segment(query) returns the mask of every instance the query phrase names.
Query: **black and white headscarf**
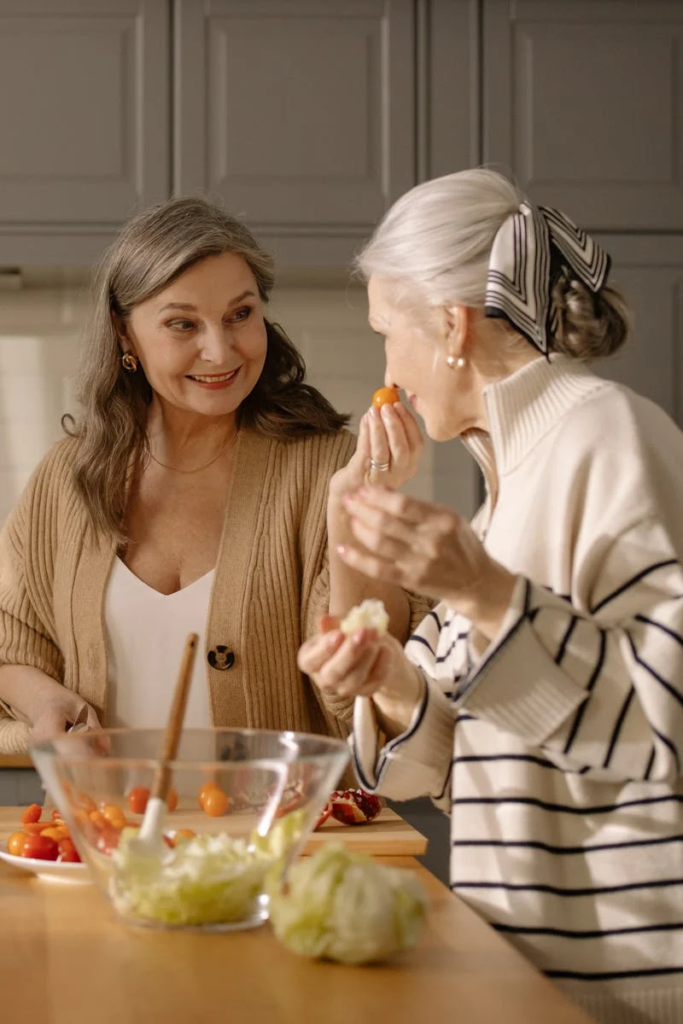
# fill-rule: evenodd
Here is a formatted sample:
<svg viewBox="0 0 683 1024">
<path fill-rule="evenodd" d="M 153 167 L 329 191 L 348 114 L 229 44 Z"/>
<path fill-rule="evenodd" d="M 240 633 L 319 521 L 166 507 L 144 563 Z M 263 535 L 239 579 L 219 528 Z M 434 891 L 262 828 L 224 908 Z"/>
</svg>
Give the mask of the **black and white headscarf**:
<svg viewBox="0 0 683 1024">
<path fill-rule="evenodd" d="M 485 304 L 485 316 L 505 318 L 546 356 L 552 347 L 552 338 L 557 322 L 558 314 L 551 297 L 552 288 L 562 270 L 566 269 L 595 293 L 603 287 L 610 269 L 610 257 L 586 232 L 580 229 L 560 211 L 549 207 L 535 207 L 526 201 L 521 203 L 519 210 L 505 221 L 496 235 L 490 255 Z"/>
</svg>

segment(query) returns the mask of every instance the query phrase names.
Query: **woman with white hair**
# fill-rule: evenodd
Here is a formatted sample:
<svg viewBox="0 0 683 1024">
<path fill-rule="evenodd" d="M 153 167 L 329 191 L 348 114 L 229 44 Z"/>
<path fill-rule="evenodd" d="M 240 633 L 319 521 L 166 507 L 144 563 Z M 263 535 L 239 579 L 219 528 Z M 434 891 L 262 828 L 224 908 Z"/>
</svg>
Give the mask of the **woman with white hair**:
<svg viewBox="0 0 683 1024">
<path fill-rule="evenodd" d="M 357 774 L 366 788 L 401 800 L 428 793 L 451 815 L 451 887 L 600 1021 L 672 1024 L 683 1020 L 683 780 L 683 434 L 660 408 L 628 389 L 594 375 L 585 361 L 612 353 L 627 339 L 629 314 L 619 294 L 606 285 L 610 257 L 558 210 L 536 207 L 495 171 L 473 169 L 420 185 L 394 204 L 358 261 L 368 283 L 371 325 L 386 338 L 386 381 L 402 390 L 435 441 L 460 437 L 478 461 L 486 481 L 486 501 L 471 525 L 449 509 L 408 498 L 389 488 L 368 485 L 346 496 L 355 541 L 338 552 L 349 565 L 376 580 L 417 589 L 441 601 L 405 646 L 368 628 L 346 639 L 331 621 L 300 650 L 299 665 L 325 692 L 355 698 L 354 754 Z M 389 435 L 395 411 L 382 412 Z"/>
</svg>

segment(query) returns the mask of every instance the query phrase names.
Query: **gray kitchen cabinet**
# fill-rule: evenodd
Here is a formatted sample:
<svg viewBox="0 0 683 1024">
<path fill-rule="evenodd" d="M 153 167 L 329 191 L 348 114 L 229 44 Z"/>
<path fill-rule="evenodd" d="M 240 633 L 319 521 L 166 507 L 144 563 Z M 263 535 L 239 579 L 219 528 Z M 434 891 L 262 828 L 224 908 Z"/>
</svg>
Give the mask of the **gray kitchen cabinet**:
<svg viewBox="0 0 683 1024">
<path fill-rule="evenodd" d="M 260 238 L 284 263 L 342 267 L 371 231 L 389 204 L 415 183 L 415 25 L 413 0 L 208 0 L 175 0 L 173 187 L 178 195 L 200 190 L 221 199 L 228 210 L 244 217 Z"/>
<path fill-rule="evenodd" d="M 614 259 L 610 281 L 623 292 L 634 313 L 634 337 L 614 356 L 595 366 L 599 372 L 626 384 L 663 407 L 679 424 L 683 425 L 683 297 L 683 235 L 640 236 L 632 235 L 595 235 Z"/>
<path fill-rule="evenodd" d="M 424 180 L 476 166 L 481 163 L 481 116 L 480 0 L 418 0 L 416 25 L 417 43 L 417 82 L 416 86 L 418 158 L 418 179 Z"/>
<path fill-rule="evenodd" d="M 513 173 L 520 186 L 540 203 L 562 207 L 583 227 L 598 230 L 683 230 L 683 2 L 672 0 L 483 0 L 483 159 L 487 163 Z"/>
<path fill-rule="evenodd" d="M 90 262 L 134 209 L 167 198 L 170 190 L 170 10 L 167 0 L 0 0 L 0 263 Z"/>
</svg>

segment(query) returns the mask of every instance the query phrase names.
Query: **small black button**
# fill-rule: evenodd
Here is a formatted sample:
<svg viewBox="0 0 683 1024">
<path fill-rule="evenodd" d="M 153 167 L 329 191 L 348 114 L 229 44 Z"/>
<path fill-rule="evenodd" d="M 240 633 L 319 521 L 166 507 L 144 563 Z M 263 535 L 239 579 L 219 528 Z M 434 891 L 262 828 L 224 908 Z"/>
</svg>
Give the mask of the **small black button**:
<svg viewBox="0 0 683 1024">
<path fill-rule="evenodd" d="M 231 649 L 224 645 L 217 645 L 208 652 L 207 659 L 211 667 L 221 671 L 229 669 L 235 664 L 235 654 Z"/>
</svg>

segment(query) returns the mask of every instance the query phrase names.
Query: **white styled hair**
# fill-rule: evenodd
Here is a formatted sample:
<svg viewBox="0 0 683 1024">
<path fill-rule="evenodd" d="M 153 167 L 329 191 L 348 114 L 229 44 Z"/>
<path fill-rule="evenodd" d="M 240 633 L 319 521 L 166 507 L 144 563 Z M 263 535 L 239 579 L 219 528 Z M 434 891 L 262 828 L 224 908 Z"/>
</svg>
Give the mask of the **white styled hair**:
<svg viewBox="0 0 683 1024">
<path fill-rule="evenodd" d="M 497 171 L 480 168 L 449 174 L 418 185 L 401 197 L 389 210 L 356 260 L 355 266 L 365 281 L 374 275 L 393 284 L 394 299 L 399 303 L 416 300 L 431 306 L 459 304 L 482 309 L 484 304 L 489 258 L 494 239 L 499 229 L 511 214 L 517 212 L 524 197 L 513 184 Z"/>
<path fill-rule="evenodd" d="M 366 282 L 374 275 L 390 284 L 392 302 L 420 312 L 454 304 L 484 310 L 490 256 L 496 234 L 508 217 L 517 212 L 525 197 L 503 174 L 480 167 L 451 174 L 422 183 L 403 195 L 388 211 L 368 243 L 355 260 L 355 268 Z M 551 348 L 572 358 L 588 360 L 612 355 L 629 337 L 631 316 L 627 303 L 617 289 L 604 285 L 596 295 L 564 269 L 551 288 L 558 319 Z M 505 320 L 495 319 L 503 337 L 511 344 L 527 343 Z"/>
</svg>

